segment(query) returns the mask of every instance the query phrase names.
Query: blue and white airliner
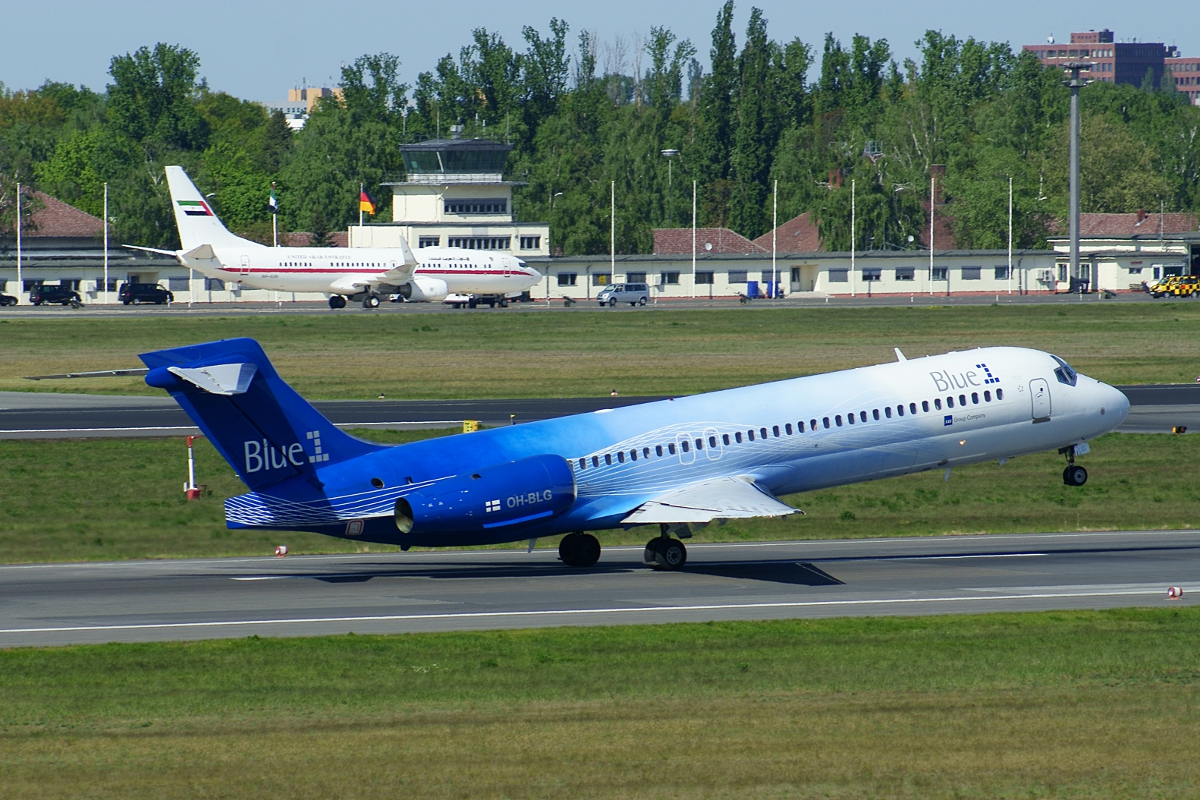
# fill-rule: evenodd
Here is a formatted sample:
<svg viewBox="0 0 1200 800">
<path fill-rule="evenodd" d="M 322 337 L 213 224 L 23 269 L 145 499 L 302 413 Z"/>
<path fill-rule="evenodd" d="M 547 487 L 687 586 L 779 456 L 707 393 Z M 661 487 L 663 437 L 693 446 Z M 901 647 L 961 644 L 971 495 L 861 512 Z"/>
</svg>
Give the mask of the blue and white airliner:
<svg viewBox="0 0 1200 800">
<path fill-rule="evenodd" d="M 781 495 L 1052 450 L 1065 454 L 1064 483 L 1080 487 L 1088 474 L 1074 459 L 1088 452 L 1088 441 L 1117 428 L 1128 414 L 1128 400 L 1118 389 L 1077 373 L 1061 358 L 1036 350 L 1007 347 L 976 349 L 908 360 L 896 349 L 896 362 L 393 446 L 364 442 L 337 429 L 280 378 L 257 341 L 232 339 L 142 354 L 148 384 L 169 391 L 232 466 L 251 491 L 225 501 L 229 528 L 306 531 L 409 548 L 491 544 L 563 536 L 558 550 L 565 564 L 586 568 L 599 560 L 601 544 L 590 532 L 655 524 L 660 532 L 646 546 L 646 561 L 660 569 L 679 569 L 687 559 L 683 539 L 695 528 L 716 521 L 803 513 L 777 499 Z"/>
</svg>

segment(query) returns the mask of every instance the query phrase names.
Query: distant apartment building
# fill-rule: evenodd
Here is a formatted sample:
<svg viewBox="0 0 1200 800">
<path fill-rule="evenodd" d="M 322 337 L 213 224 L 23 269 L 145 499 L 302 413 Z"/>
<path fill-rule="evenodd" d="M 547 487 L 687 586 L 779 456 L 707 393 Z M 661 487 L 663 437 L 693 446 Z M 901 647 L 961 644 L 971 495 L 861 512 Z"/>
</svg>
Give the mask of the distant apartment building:
<svg viewBox="0 0 1200 800">
<path fill-rule="evenodd" d="M 305 87 L 289 89 L 287 101 L 283 103 L 275 102 L 266 102 L 262 104 L 267 107 L 269 112 L 281 111 L 284 115 L 288 125 L 293 130 L 299 130 L 303 128 L 317 102 L 322 98 L 331 97 L 342 99 L 344 91 L 340 88 L 316 87 Z"/>
<path fill-rule="evenodd" d="M 1072 32 L 1068 43 L 1049 42 L 1040 44 L 1024 45 L 1022 50 L 1031 52 L 1047 66 L 1057 66 L 1070 62 L 1088 62 L 1093 66 L 1087 74 L 1088 79 L 1117 84 L 1143 85 L 1149 75 L 1153 86 L 1159 86 L 1165 69 L 1171 69 L 1177 87 L 1194 104 L 1200 104 L 1200 58 L 1181 58 L 1177 47 L 1159 42 L 1117 42 L 1111 30 L 1105 29 L 1098 31 Z"/>
</svg>

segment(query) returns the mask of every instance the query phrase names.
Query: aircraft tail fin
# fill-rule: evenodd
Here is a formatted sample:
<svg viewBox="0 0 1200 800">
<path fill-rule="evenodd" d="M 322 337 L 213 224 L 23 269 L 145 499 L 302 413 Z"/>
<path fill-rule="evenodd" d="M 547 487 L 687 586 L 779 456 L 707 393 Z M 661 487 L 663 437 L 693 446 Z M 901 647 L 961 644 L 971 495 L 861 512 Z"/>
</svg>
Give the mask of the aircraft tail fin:
<svg viewBox="0 0 1200 800">
<path fill-rule="evenodd" d="M 263 246 L 236 236 L 227 229 L 215 214 L 209 202 L 194 185 L 181 166 L 166 166 L 166 173 L 172 204 L 183 251 L 190 251 L 202 245 L 223 246 L 247 246 L 258 248 Z"/>
<path fill-rule="evenodd" d="M 149 369 L 145 379 L 148 385 L 167 390 L 209 439 L 252 491 L 295 477 L 315 478 L 321 468 L 382 449 L 382 446 L 359 440 L 339 430 L 281 379 L 259 344 L 254 339 L 238 338 L 151 352 L 139 355 Z"/>
</svg>

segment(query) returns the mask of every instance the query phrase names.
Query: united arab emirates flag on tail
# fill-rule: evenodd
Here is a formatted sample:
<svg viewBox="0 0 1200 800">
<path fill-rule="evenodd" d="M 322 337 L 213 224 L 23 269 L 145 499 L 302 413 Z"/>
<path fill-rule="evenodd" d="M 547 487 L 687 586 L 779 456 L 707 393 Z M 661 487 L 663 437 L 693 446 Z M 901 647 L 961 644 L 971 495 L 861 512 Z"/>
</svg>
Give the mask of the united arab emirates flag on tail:
<svg viewBox="0 0 1200 800">
<path fill-rule="evenodd" d="M 375 208 L 375 203 L 365 191 L 366 190 L 360 190 L 360 210 L 373 215 L 376 213 Z"/>
</svg>

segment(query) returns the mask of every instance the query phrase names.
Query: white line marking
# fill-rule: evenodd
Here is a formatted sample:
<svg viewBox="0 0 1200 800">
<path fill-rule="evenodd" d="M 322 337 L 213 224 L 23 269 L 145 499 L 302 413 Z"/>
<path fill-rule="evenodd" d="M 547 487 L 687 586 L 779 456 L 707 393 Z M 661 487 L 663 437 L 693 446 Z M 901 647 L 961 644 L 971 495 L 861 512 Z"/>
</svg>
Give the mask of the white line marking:
<svg viewBox="0 0 1200 800">
<path fill-rule="evenodd" d="M 363 622 L 415 621 L 448 619 L 482 619 L 512 617 L 546 617 L 580 615 L 661 613 L 698 611 L 773 609 L 942 603 L 971 603 L 1015 600 L 1144 596 L 1165 596 L 1165 589 L 1094 592 L 1016 594 L 982 597 L 949 597 L 811 601 L 765 603 L 720 604 L 530 611 L 462 612 L 428 614 L 249 620 L 53 627 L 20 629 L 0 629 L 0 634 L 13 634 L 106 631 L 236 627 L 271 625 Z"/>
</svg>

